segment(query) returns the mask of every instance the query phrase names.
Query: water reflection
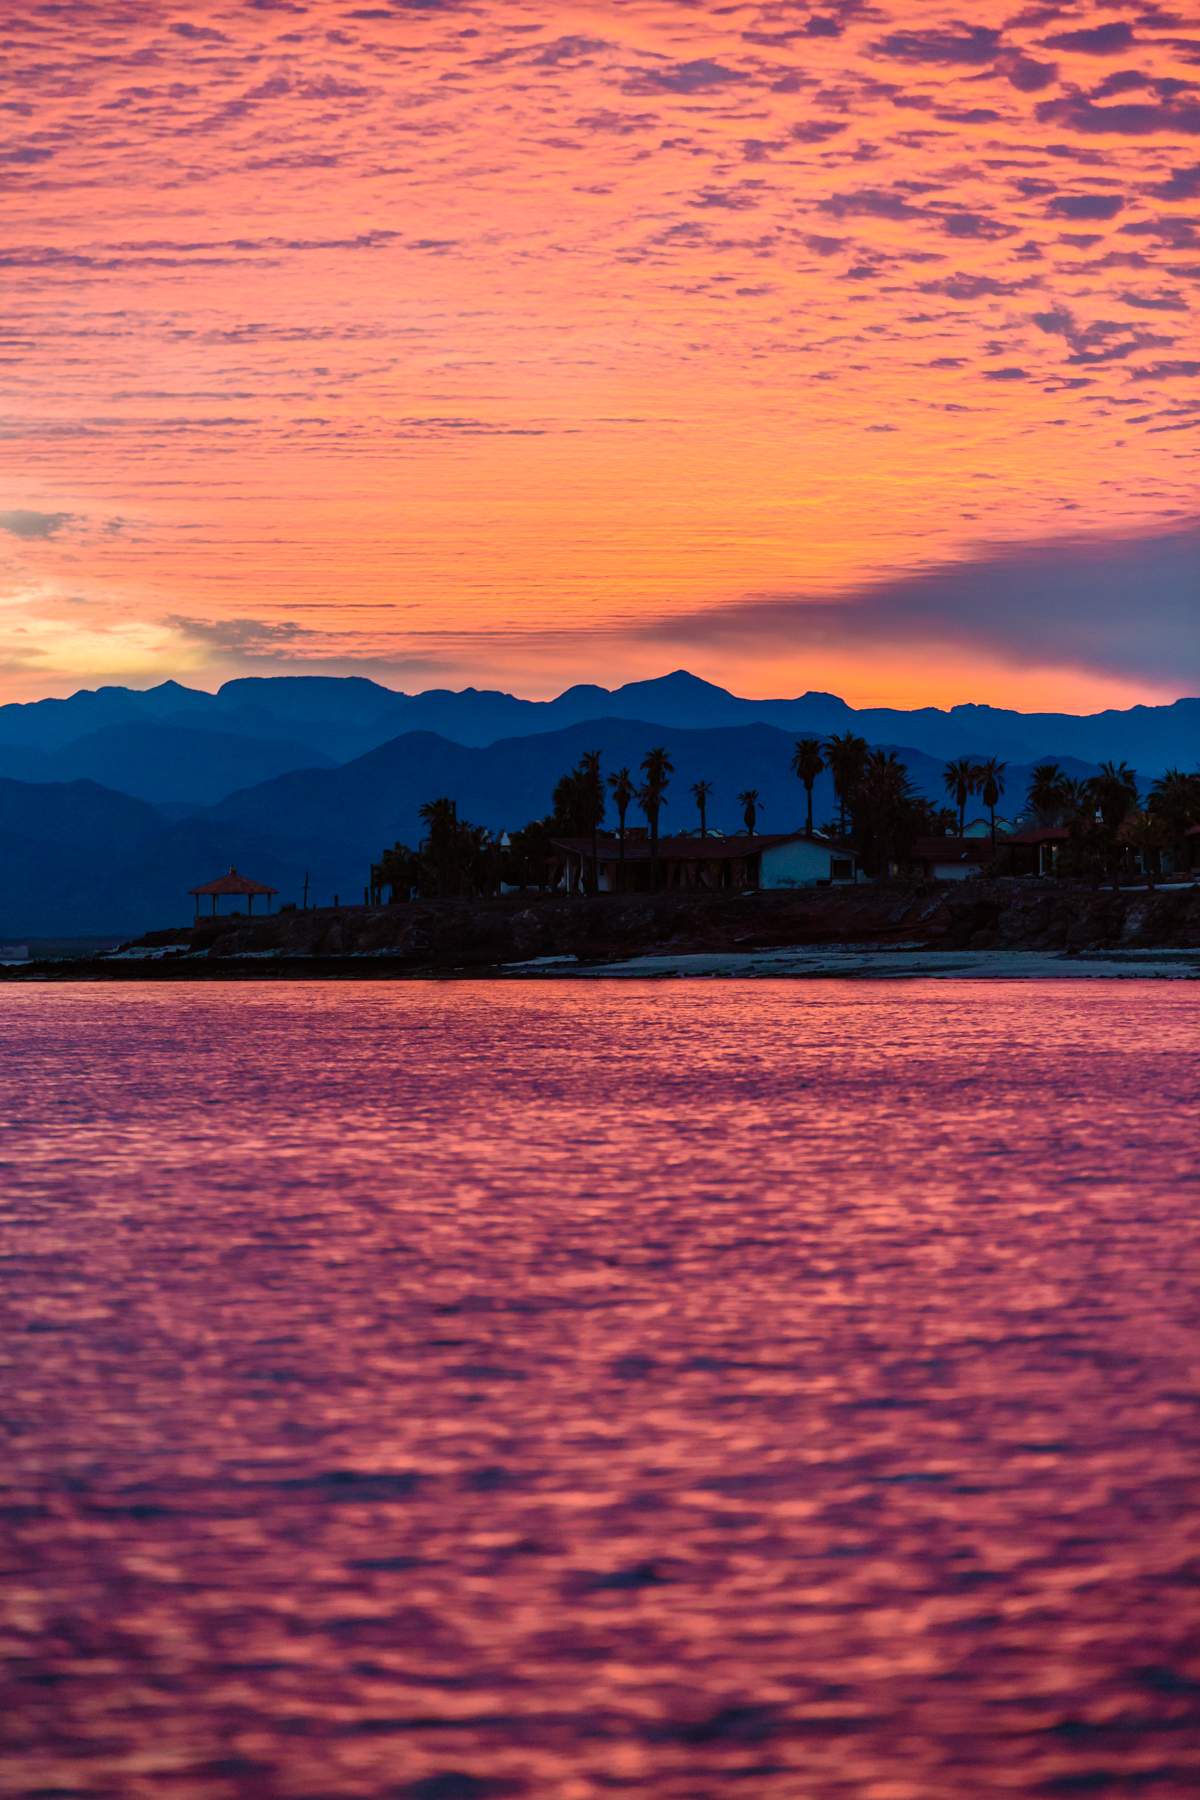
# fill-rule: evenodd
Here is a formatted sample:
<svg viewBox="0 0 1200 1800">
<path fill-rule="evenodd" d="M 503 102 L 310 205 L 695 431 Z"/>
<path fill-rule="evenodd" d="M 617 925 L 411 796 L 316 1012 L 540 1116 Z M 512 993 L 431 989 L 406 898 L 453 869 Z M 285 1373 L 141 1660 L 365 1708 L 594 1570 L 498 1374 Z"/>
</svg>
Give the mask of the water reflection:
<svg viewBox="0 0 1200 1800">
<path fill-rule="evenodd" d="M 0 1375 L 9 1441 L 1 1492 L 5 1562 L 2 1794 L 305 1800 L 764 1796 L 768 1800 L 974 1800 L 974 1796 L 1191 1795 L 1200 1743 L 1195 1285 L 1196 990 L 1151 985 L 758 983 L 21 989 L 0 994 L 5 1326 Z"/>
</svg>

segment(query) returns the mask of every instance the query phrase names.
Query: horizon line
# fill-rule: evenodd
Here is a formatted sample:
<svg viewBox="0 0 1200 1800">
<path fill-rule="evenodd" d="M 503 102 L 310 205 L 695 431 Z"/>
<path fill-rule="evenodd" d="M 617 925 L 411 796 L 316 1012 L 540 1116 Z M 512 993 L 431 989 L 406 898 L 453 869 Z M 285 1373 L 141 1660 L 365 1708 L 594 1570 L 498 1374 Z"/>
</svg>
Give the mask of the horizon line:
<svg viewBox="0 0 1200 1800">
<path fill-rule="evenodd" d="M 610 688 L 599 682 L 576 681 L 545 699 L 534 699 L 505 688 L 480 687 L 470 683 L 458 688 L 443 686 L 412 689 L 393 687 L 373 676 L 280 670 L 270 674 L 246 674 L 230 677 L 215 689 L 193 686 L 171 675 L 142 688 L 120 682 L 105 682 L 93 687 L 79 687 L 66 694 L 48 694 L 27 700 L 0 702 L 0 715 L 12 708 L 24 709 L 50 703 L 65 704 L 82 697 L 109 692 L 148 695 L 169 688 L 215 700 L 227 689 L 243 682 L 297 681 L 360 682 L 403 699 L 419 699 L 431 694 L 496 696 L 530 706 L 549 707 L 581 688 L 592 688 L 612 698 L 632 688 L 645 688 L 681 677 L 715 693 L 747 705 L 791 705 L 811 699 L 832 701 L 854 714 L 889 713 L 904 717 L 926 712 L 945 716 L 966 709 L 1034 719 L 1049 716 L 1089 719 L 1144 710 L 1157 712 L 1200 699 L 1200 694 L 1181 693 L 1167 701 L 1136 701 L 1125 707 L 1110 706 L 1089 712 L 1075 712 L 1067 708 L 1026 712 L 1017 707 L 970 700 L 957 701 L 946 707 L 928 703 L 907 707 L 891 705 L 857 706 L 829 689 L 809 688 L 798 694 L 741 695 L 680 666 L 656 676 L 633 679 Z"/>
</svg>

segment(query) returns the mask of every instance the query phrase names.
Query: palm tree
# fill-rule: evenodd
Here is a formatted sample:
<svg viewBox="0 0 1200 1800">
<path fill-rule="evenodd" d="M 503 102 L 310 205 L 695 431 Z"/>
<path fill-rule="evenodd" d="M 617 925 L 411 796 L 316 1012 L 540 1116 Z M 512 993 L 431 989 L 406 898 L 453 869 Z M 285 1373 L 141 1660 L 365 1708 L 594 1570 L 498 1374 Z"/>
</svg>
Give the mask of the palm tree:
<svg viewBox="0 0 1200 1800">
<path fill-rule="evenodd" d="M 576 837 L 589 837 L 591 841 L 591 857 L 590 892 L 598 892 L 598 851 L 597 834 L 603 819 L 605 807 L 604 785 L 600 770 L 600 751 L 583 752 L 577 765 L 560 778 L 553 791 L 553 816 L 557 828 L 565 834 Z M 584 861 L 581 856 L 578 874 L 582 885 L 584 879 Z"/>
<path fill-rule="evenodd" d="M 629 767 L 623 767 L 616 772 L 609 775 L 607 780 L 618 813 L 619 869 L 618 885 L 623 887 L 626 837 L 626 818 L 629 806 L 636 797 L 636 791 Z"/>
<path fill-rule="evenodd" d="M 707 835 L 707 805 L 712 795 L 713 787 L 710 781 L 702 779 L 694 783 L 691 788 L 691 792 L 696 801 L 700 819 L 700 835 L 703 840 Z"/>
<path fill-rule="evenodd" d="M 1115 833 L 1128 813 L 1138 806 L 1138 793 L 1136 775 L 1124 761 L 1117 763 L 1107 761 L 1100 764 L 1098 774 L 1087 783 L 1087 790 L 1108 830 Z"/>
<path fill-rule="evenodd" d="M 807 799 L 806 836 L 811 838 L 813 834 L 813 791 L 815 780 L 824 770 L 826 765 L 822 753 L 821 741 L 815 737 L 805 737 L 796 740 L 790 766 L 792 771 L 804 785 Z"/>
<path fill-rule="evenodd" d="M 1153 782 L 1146 809 L 1163 822 L 1168 835 L 1169 845 L 1179 867 L 1185 862 L 1186 835 L 1190 828 L 1200 822 L 1200 773 L 1186 773 L 1172 766 Z"/>
<path fill-rule="evenodd" d="M 426 837 L 422 847 L 427 853 L 434 872 L 434 884 L 440 897 L 445 897 L 450 886 L 458 833 L 457 805 L 454 800 L 444 796 L 422 804 L 419 809 L 419 815 L 426 828 Z"/>
<path fill-rule="evenodd" d="M 855 797 L 855 830 L 868 863 L 879 876 L 886 877 L 901 839 L 907 839 L 920 822 L 920 809 L 906 765 L 899 760 L 895 752 L 877 748 L 868 753 Z"/>
<path fill-rule="evenodd" d="M 418 860 L 413 852 L 400 842 L 384 851 L 380 859 L 372 868 L 372 885 L 378 897 L 377 904 L 382 897 L 382 888 L 389 888 L 393 905 L 402 896 L 406 901 L 417 878 Z"/>
<path fill-rule="evenodd" d="M 1050 825 L 1058 823 L 1064 808 L 1065 790 L 1064 783 L 1066 779 L 1059 764 L 1054 761 L 1047 761 L 1034 766 L 1026 798 L 1026 804 L 1041 824 Z"/>
<path fill-rule="evenodd" d="M 832 777 L 839 808 L 839 833 L 844 837 L 847 827 L 847 813 L 851 810 L 857 787 L 861 781 L 868 752 L 867 741 L 850 732 L 830 736 L 824 747 L 824 756 Z"/>
<path fill-rule="evenodd" d="M 983 803 L 989 810 L 993 854 L 996 848 L 996 826 L 995 809 L 1004 791 L 1005 784 L 1004 775 L 1007 765 L 1005 761 L 999 761 L 993 756 L 982 762 L 976 770 L 978 789 Z"/>
<path fill-rule="evenodd" d="M 601 751 L 593 750 L 582 753 L 579 766 L 580 786 L 591 838 L 591 892 L 596 895 L 599 891 L 598 832 L 605 813 L 605 796 L 601 765 Z"/>
<path fill-rule="evenodd" d="M 743 807 L 743 817 L 746 831 L 751 837 L 756 834 L 758 808 L 760 803 L 758 789 L 747 789 L 738 795 L 738 804 Z"/>
<path fill-rule="evenodd" d="M 969 758 L 961 757 L 946 763 L 943 773 L 944 787 L 954 801 L 958 812 L 958 834 L 961 838 L 965 829 L 965 811 L 967 800 L 977 789 L 979 778 L 978 766 Z"/>
<path fill-rule="evenodd" d="M 637 795 L 638 802 L 647 819 L 650 832 L 651 860 L 651 889 L 656 892 L 658 887 L 658 852 L 659 818 L 661 807 L 666 804 L 665 793 L 669 777 L 675 771 L 666 748 L 656 747 L 646 753 L 639 766 L 645 780 Z"/>
<path fill-rule="evenodd" d="M 1118 840 L 1138 853 L 1148 888 L 1153 890 L 1156 876 L 1161 870 L 1162 853 L 1171 843 L 1171 831 L 1162 814 L 1149 810 L 1141 811 L 1134 809 L 1127 814 L 1119 830 Z"/>
</svg>

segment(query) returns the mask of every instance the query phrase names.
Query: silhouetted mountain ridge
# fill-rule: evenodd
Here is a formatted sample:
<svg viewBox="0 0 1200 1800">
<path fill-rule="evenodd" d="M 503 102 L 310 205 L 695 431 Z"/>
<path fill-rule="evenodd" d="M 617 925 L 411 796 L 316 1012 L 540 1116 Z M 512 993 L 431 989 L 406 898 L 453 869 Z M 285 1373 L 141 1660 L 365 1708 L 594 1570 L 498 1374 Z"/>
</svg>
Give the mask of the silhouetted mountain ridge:
<svg viewBox="0 0 1200 1800">
<path fill-rule="evenodd" d="M 146 691 L 107 686 L 68 698 L 0 706 L 0 751 L 59 751 L 109 726 L 139 722 L 245 740 L 285 742 L 303 764 L 349 760 L 407 731 L 426 730 L 463 745 L 485 745 L 504 738 L 552 732 L 592 718 L 640 720 L 666 728 L 705 729 L 762 722 L 797 735 L 852 730 L 874 742 L 902 742 L 930 756 L 995 755 L 1012 762 L 1073 755 L 1091 763 L 1108 757 L 1127 760 L 1148 778 L 1173 763 L 1192 766 L 1200 737 L 1200 698 L 1091 714 L 1028 713 L 969 702 L 947 709 L 854 708 L 837 696 L 815 690 L 790 698 L 746 699 L 680 669 L 667 675 L 608 690 L 593 684 L 577 684 L 550 701 L 529 701 L 495 689 L 433 689 L 410 695 L 355 676 L 250 676 L 230 680 L 213 695 L 168 681 Z M 91 770 L 82 752 L 71 766 L 74 773 L 103 775 L 100 765 Z M 11 753 L 0 768 L 12 769 Z"/>
</svg>

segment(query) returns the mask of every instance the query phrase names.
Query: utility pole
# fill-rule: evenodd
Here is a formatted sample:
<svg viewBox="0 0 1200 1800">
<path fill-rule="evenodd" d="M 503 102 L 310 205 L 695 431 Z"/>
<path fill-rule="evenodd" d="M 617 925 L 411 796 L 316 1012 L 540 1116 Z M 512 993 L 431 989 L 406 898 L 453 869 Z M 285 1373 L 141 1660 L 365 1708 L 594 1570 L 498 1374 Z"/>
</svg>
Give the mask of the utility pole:
<svg viewBox="0 0 1200 1800">
<path fill-rule="evenodd" d="M 307 870 L 304 875 L 303 890 L 303 910 L 308 911 L 310 882 L 309 872 Z"/>
</svg>

